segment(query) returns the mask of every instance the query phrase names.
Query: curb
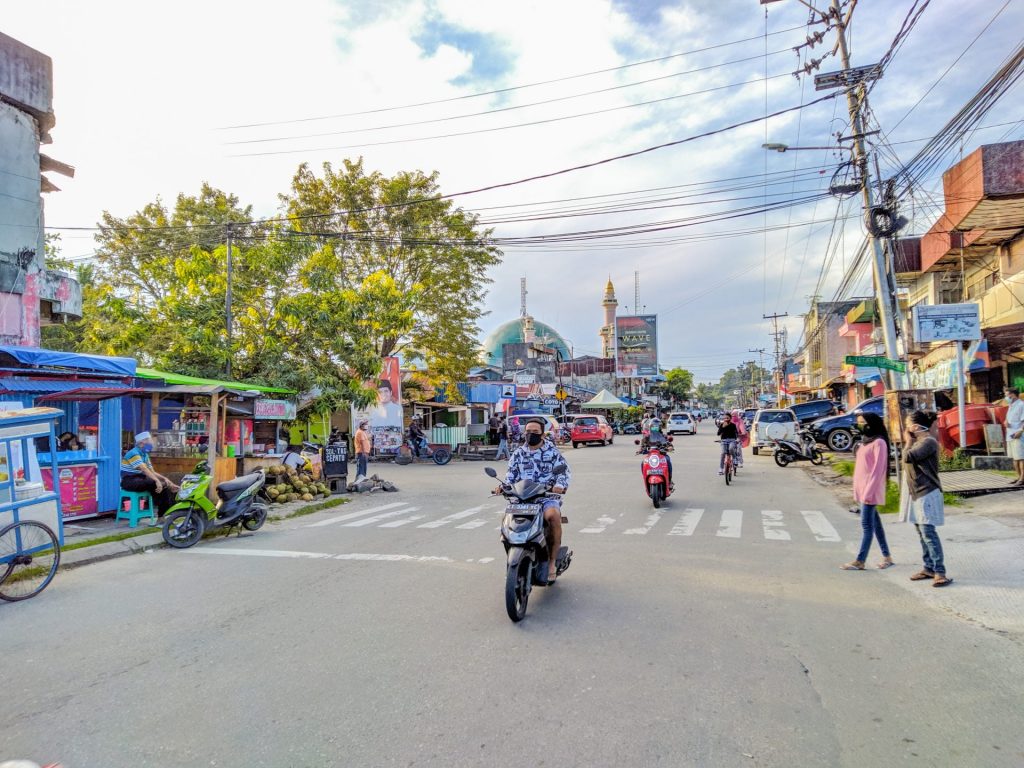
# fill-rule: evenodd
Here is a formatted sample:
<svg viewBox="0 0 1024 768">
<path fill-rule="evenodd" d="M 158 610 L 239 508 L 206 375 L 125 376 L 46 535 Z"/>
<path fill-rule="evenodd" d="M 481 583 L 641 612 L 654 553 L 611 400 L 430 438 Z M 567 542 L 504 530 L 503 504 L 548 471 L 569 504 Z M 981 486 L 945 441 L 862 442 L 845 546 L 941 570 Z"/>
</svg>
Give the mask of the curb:
<svg viewBox="0 0 1024 768">
<path fill-rule="evenodd" d="M 139 553 L 166 546 L 163 541 L 161 532 L 157 530 L 152 533 L 112 542 L 97 545 L 78 548 L 61 554 L 60 569 L 73 568 L 119 557 Z"/>
</svg>

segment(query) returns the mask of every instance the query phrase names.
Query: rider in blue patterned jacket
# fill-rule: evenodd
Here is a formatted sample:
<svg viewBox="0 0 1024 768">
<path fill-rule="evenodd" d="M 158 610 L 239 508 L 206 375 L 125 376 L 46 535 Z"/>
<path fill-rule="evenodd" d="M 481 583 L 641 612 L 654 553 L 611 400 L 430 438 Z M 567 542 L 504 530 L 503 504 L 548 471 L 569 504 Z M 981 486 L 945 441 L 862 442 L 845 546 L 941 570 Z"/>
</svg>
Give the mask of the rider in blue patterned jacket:
<svg viewBox="0 0 1024 768">
<path fill-rule="evenodd" d="M 527 423 L 524 428 L 524 443 L 511 454 L 505 481 L 509 485 L 524 479 L 551 486 L 552 493 L 563 493 L 567 491 L 571 480 L 571 473 L 563 457 L 552 441 L 544 437 L 546 422 L 540 419 L 535 419 Z M 561 544 L 561 510 L 558 500 L 550 499 L 544 502 L 544 515 L 549 527 L 549 583 L 554 581 L 556 576 L 556 557 Z M 566 467 L 565 471 L 555 475 L 552 470 L 560 463 Z"/>
</svg>

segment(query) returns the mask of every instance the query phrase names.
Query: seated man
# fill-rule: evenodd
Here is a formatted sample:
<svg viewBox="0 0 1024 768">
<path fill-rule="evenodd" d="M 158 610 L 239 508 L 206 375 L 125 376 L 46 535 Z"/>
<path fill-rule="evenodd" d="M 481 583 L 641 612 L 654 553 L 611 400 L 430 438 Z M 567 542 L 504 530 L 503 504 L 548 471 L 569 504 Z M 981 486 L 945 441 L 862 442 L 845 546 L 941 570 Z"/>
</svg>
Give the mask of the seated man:
<svg viewBox="0 0 1024 768">
<path fill-rule="evenodd" d="M 149 455 L 154 446 L 151 433 L 146 431 L 135 434 L 135 446 L 126 452 L 121 462 L 121 480 L 120 485 L 123 490 L 135 492 L 148 492 L 152 497 L 161 517 L 174 502 L 176 492 L 180 489 L 167 478 L 155 472 Z"/>
<path fill-rule="evenodd" d="M 572 476 L 564 459 L 552 441 L 544 436 L 546 422 L 538 418 L 528 422 L 523 429 L 525 440 L 510 456 L 505 482 L 510 485 L 525 479 L 551 486 L 551 492 L 560 494 L 567 491 Z M 559 500 L 550 498 L 545 500 L 543 511 L 548 527 L 549 566 L 548 583 L 554 583 L 557 573 L 556 559 L 561 543 L 561 512 Z M 564 472 L 556 476 L 552 471 L 560 464 L 566 467 Z"/>
</svg>

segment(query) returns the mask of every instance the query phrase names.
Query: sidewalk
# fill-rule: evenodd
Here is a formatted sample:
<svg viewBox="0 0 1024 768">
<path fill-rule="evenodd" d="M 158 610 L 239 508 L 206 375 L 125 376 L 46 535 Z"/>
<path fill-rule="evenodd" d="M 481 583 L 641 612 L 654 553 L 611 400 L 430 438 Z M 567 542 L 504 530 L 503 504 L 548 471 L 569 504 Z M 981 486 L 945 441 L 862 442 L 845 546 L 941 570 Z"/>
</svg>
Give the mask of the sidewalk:
<svg viewBox="0 0 1024 768">
<path fill-rule="evenodd" d="M 1024 644 L 1024 489 L 964 499 L 962 506 L 946 506 L 946 524 L 938 529 L 943 543 L 947 574 L 955 583 L 943 589 L 933 589 L 928 582 L 910 582 L 909 575 L 921 568 L 921 548 L 914 525 L 899 523 L 895 514 L 885 514 L 882 518 L 890 548 L 898 567 L 875 572 L 917 595 L 934 607 Z M 850 478 L 839 476 L 827 467 L 808 467 L 809 473 L 819 483 L 831 488 L 846 509 L 853 506 Z M 879 555 L 876 543 L 869 557 L 869 569 L 873 570 Z M 849 543 L 850 554 L 855 554 L 859 541 Z"/>
</svg>

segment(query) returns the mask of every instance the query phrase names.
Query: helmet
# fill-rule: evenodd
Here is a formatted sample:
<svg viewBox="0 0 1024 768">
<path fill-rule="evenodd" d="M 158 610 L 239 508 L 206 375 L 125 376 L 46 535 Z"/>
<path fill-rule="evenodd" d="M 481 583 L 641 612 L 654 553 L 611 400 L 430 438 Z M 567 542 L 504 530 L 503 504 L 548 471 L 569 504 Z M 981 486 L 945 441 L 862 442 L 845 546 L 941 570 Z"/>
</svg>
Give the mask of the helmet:
<svg viewBox="0 0 1024 768">
<path fill-rule="evenodd" d="M 656 417 L 651 420 L 650 425 L 650 432 L 661 432 L 662 423 L 660 419 Z"/>
</svg>

